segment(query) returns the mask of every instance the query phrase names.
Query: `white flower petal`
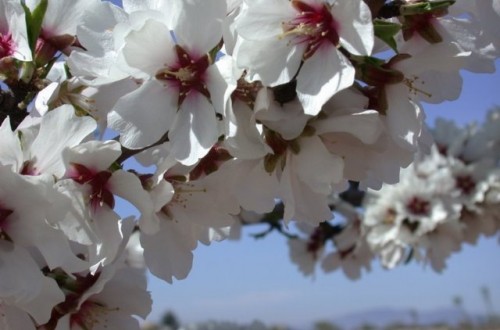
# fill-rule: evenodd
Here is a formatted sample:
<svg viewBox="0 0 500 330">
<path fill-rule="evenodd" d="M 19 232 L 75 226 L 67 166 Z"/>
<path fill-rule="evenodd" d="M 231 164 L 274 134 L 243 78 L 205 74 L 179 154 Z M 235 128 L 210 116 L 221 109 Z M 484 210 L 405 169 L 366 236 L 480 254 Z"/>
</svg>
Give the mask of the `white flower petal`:
<svg viewBox="0 0 500 330">
<path fill-rule="evenodd" d="M 184 47 L 186 46 L 190 53 L 194 53 L 200 55 L 207 53 L 221 41 L 222 35 L 222 21 L 226 15 L 227 6 L 225 0 L 171 0 L 170 3 L 173 12 L 172 16 L 171 27 L 179 44 Z"/>
<path fill-rule="evenodd" d="M 141 244 L 144 249 L 144 258 L 147 265 L 152 274 L 172 284 L 173 277 L 180 280 L 186 278 L 192 266 L 193 256 L 192 250 L 196 247 L 196 241 L 191 230 L 191 226 L 168 219 L 164 218 L 160 223 L 160 231 L 154 235 L 141 234 Z"/>
<path fill-rule="evenodd" d="M 27 313 L 18 308 L 0 303 L 0 327 L 5 330 L 15 330 L 19 329 L 28 330 L 36 330 L 35 325 L 33 321 Z"/>
<path fill-rule="evenodd" d="M 15 133 L 12 131 L 9 118 L 7 117 L 3 122 L 0 128 L 0 164 L 5 165 L 12 166 L 12 170 L 17 172 L 21 170 L 23 163 L 23 151 L 22 153 L 20 142 Z"/>
<path fill-rule="evenodd" d="M 377 111 L 373 110 L 368 110 L 360 112 L 360 109 L 342 109 L 350 114 L 336 116 L 332 115 L 326 118 L 315 121 L 311 125 L 316 129 L 315 133 L 319 135 L 331 132 L 343 132 L 348 133 L 354 136 L 364 143 L 369 144 L 375 143 L 381 134 L 383 127 Z"/>
<path fill-rule="evenodd" d="M 121 154 L 121 146 L 118 141 L 110 140 L 105 142 L 97 141 L 89 141 L 81 144 L 70 149 L 65 149 L 62 155 L 67 166 L 71 168 L 71 163 L 83 165 L 94 171 L 102 171 L 107 170 L 110 166 Z"/>
<path fill-rule="evenodd" d="M 120 140 L 125 147 L 133 149 L 142 148 L 151 145 L 159 140 L 168 131 L 172 124 L 174 119 L 177 107 L 177 94 L 171 89 L 163 85 L 155 80 L 146 82 L 136 90 L 124 96 L 118 100 L 115 106 L 108 116 L 109 127 L 121 133 Z"/>
<path fill-rule="evenodd" d="M 176 60 L 174 49 L 174 43 L 171 36 L 169 28 L 164 24 L 153 19 L 150 19 L 146 21 L 141 29 L 137 31 L 131 31 L 125 38 L 125 44 L 122 51 L 125 59 L 128 65 L 141 70 L 146 73 L 151 77 L 154 77 L 160 69 L 173 64 Z"/>
<path fill-rule="evenodd" d="M 334 47 L 330 45 L 324 45 L 316 51 L 314 55 L 306 60 L 297 79 L 297 95 L 303 106 L 305 114 L 312 115 L 317 115 L 325 103 L 336 93 L 353 85 L 355 71 L 347 58 L 343 55 Z"/>
<path fill-rule="evenodd" d="M 374 43 L 374 35 L 372 19 L 370 10 L 363 0 L 336 0 L 332 10 L 332 15 L 339 26 L 338 28 L 338 32 L 341 44 L 346 50 L 355 55 L 370 55 L 372 51 Z"/>
<path fill-rule="evenodd" d="M 157 225 L 154 221 L 156 217 L 154 205 L 148 193 L 144 190 L 138 177 L 132 173 L 120 170 L 114 172 L 108 183 L 112 193 L 126 200 L 132 204 L 141 212 L 141 216 L 139 220 L 141 224 L 141 229 L 149 228 L 145 233 L 152 233 L 158 230 Z M 144 225 L 144 219 L 153 220 L 151 224 L 152 228 Z"/>
<path fill-rule="evenodd" d="M 152 303 L 150 294 L 147 290 L 147 285 L 145 273 L 142 269 L 126 268 L 122 268 L 117 270 L 113 277 L 107 282 L 101 292 L 91 298 L 102 303 L 111 309 L 117 307 L 115 314 L 122 314 L 122 317 L 127 317 L 131 320 L 131 315 L 136 315 L 145 319 L 150 312 Z M 114 327 L 116 326 L 113 320 L 107 320 Z M 127 297 L 133 297 L 133 299 L 127 299 Z M 113 314 L 109 312 L 108 316 Z M 122 329 L 122 327 L 117 328 L 115 329 Z"/>
<path fill-rule="evenodd" d="M 418 139 L 421 134 L 423 125 L 423 114 L 419 106 L 408 98 L 407 93 L 404 86 L 398 84 L 396 85 L 390 85 L 386 87 L 386 94 L 389 101 L 386 118 L 390 134 L 398 145 L 409 150 L 416 150 L 418 143 Z"/>
<path fill-rule="evenodd" d="M 38 324 L 44 324 L 49 321 L 54 307 L 65 300 L 65 296 L 54 279 L 45 277 L 43 277 L 42 285 L 42 289 L 36 298 L 27 302 L 21 303 L 17 305 L 30 314 L 37 323 Z"/>
<path fill-rule="evenodd" d="M 177 114 L 175 122 L 169 133 L 169 138 L 172 145 L 172 154 L 178 161 L 187 166 L 195 164 L 201 158 L 207 154 L 210 149 L 217 141 L 219 135 L 217 122 L 213 105 L 208 101 L 206 97 L 193 91 L 184 101 Z"/>
<path fill-rule="evenodd" d="M 285 205 L 285 210 L 283 220 L 288 223 L 291 220 L 301 221 L 317 225 L 321 222 L 329 220 L 333 217 L 329 207 L 327 198 L 325 195 L 319 194 L 311 190 L 309 186 L 297 178 L 291 166 L 287 165 L 284 169 L 280 181 L 280 189 L 279 196 L 283 201 Z"/>
<path fill-rule="evenodd" d="M 38 266 L 28 252 L 28 251 L 17 245 L 0 239 L 0 273 L 2 280 L 0 283 L 0 299 L 5 300 L 12 304 L 16 304 L 20 302 L 26 302 L 35 298 L 41 292 L 43 284 L 43 277 Z"/>
<path fill-rule="evenodd" d="M 260 80 L 266 86 L 275 86 L 289 82 L 296 74 L 299 68 L 306 45 L 300 45 L 294 46 L 288 45 L 287 40 L 277 40 L 273 38 L 271 39 L 265 39 L 257 41 L 245 41 L 239 40 L 234 51 L 238 66 L 248 70 L 248 79 L 251 81 Z"/>
<path fill-rule="evenodd" d="M 288 22 L 298 15 L 298 11 L 293 8 L 288 0 L 266 1 L 268 0 L 255 0 L 248 3 L 248 7 L 240 13 L 239 17 L 236 20 L 236 28 L 238 35 L 247 40 L 258 41 L 263 39 L 272 38 L 277 41 L 279 35 L 283 34 L 282 22 Z"/>
<path fill-rule="evenodd" d="M 229 129 L 228 136 L 224 143 L 230 153 L 234 156 L 241 159 L 255 159 L 260 157 L 264 157 L 267 153 L 271 153 L 272 151 L 268 145 L 266 144 L 257 128 L 253 111 L 246 104 L 239 100 L 235 100 L 232 106 L 232 111 L 228 115 Z"/>
<path fill-rule="evenodd" d="M 75 146 L 97 129 L 96 121 L 89 117 L 76 117 L 74 108 L 69 105 L 64 105 L 47 113 L 42 119 L 39 132 L 30 148 L 32 160 L 35 162 L 34 168 L 42 173 L 51 174 L 61 178 L 65 171 L 65 169 L 61 156 L 63 148 Z"/>
<path fill-rule="evenodd" d="M 295 174 L 305 184 L 309 186 L 312 191 L 325 195 L 331 194 L 331 185 L 343 181 L 343 162 L 341 158 L 332 154 L 328 151 L 319 137 L 315 136 L 312 137 L 299 139 L 300 151 L 297 155 L 293 155 L 292 158 Z"/>
</svg>

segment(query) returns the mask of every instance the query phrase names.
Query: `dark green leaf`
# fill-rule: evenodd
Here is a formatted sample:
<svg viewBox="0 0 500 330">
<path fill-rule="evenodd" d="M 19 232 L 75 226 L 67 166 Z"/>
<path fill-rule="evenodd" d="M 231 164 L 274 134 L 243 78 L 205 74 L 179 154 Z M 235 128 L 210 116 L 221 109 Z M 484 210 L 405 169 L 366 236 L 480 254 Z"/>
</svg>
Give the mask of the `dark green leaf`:
<svg viewBox="0 0 500 330">
<path fill-rule="evenodd" d="M 27 28 L 29 43 L 33 54 L 34 54 L 37 40 L 41 32 L 42 25 L 43 21 L 47 8 L 48 4 L 48 0 L 41 0 L 34 10 L 31 12 L 24 2 L 22 4 L 25 12 Z"/>
<path fill-rule="evenodd" d="M 401 29 L 401 25 L 397 23 L 394 23 L 381 20 L 374 20 L 374 30 L 375 36 L 382 40 L 397 53 L 398 52 L 397 47 L 396 41 L 395 41 L 394 37 Z"/>
</svg>

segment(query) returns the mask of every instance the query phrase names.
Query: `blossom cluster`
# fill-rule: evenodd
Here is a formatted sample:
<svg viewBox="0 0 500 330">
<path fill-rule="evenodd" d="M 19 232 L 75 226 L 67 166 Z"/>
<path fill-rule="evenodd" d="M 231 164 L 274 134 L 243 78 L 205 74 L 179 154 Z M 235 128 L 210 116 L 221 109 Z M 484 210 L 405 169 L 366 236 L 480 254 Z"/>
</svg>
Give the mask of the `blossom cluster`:
<svg viewBox="0 0 500 330">
<path fill-rule="evenodd" d="M 417 240 L 403 241 L 398 232 L 385 236 L 375 221 L 328 228 L 332 204 L 350 214 L 349 207 L 337 196 L 353 181 L 363 188 L 381 189 L 404 178 L 415 156 L 431 149 L 432 138 L 424 123 L 423 102 L 437 103 L 458 98 L 461 90 L 460 70 L 490 74 L 500 53 L 499 27 L 500 7 L 499 0 L 397 0 L 123 0 L 122 7 L 100 0 L 5 0 L 0 2 L 0 273 L 0 324 L 3 329 L 138 329 L 137 317 L 147 317 L 151 303 L 144 276 L 145 269 L 168 282 L 188 276 L 196 246 L 221 240 L 236 232 L 243 216 L 282 211 L 278 218 L 287 224 L 293 221 L 321 236 L 321 227 L 342 244 L 340 260 L 351 252 L 350 242 L 360 237 L 373 237 L 358 246 L 363 251 L 371 247 L 395 256 L 383 259 L 390 265 L 399 262 L 402 242 L 420 250 Z M 475 214 L 479 200 L 459 196 L 468 207 L 455 210 L 455 201 L 441 204 L 449 212 Z M 447 151 L 480 158 L 472 140 L 465 137 L 463 150 L 451 143 Z M 427 214 L 426 225 L 411 233 L 422 238 L 437 228 L 436 216 Z M 396 213 L 393 220 L 399 227 L 413 227 L 422 217 L 407 219 L 405 213 Z M 123 217 L 118 206 L 127 202 L 137 212 Z M 460 163 L 454 171 L 473 174 L 469 163 Z M 363 234 L 363 225 L 381 234 Z M 498 134 L 493 127 L 487 134 Z M 421 202 L 417 207 L 428 210 Z"/>
<path fill-rule="evenodd" d="M 417 154 L 415 162 L 401 172 L 400 182 L 393 185 L 384 184 L 380 190 L 367 190 L 362 211 L 340 198 L 332 200 L 333 207 L 343 220 L 317 227 L 307 226 L 299 228 L 308 237 L 289 239 L 290 257 L 304 274 L 312 275 L 318 262 L 326 273 L 341 268 L 348 277 L 355 279 L 360 277 L 363 269 L 370 271 L 373 258 L 379 258 L 384 267 L 389 268 L 414 260 L 426 264 L 439 273 L 446 267 L 446 259 L 454 252 L 460 251 L 464 243 L 475 244 L 479 238 L 497 235 L 500 231 L 500 170 L 498 166 L 500 141 L 500 107 L 489 111 L 484 125 L 473 124 L 460 128 L 452 121 L 438 119 L 432 132 L 435 142 L 428 154 Z M 330 253 L 325 251 L 330 240 L 335 248 Z"/>
</svg>

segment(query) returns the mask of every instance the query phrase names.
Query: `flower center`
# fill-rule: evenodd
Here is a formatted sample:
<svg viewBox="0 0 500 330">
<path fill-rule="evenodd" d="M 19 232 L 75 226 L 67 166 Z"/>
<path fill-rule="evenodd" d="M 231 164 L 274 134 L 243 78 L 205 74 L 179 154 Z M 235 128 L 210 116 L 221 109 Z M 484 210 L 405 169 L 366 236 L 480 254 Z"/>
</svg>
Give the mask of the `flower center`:
<svg viewBox="0 0 500 330">
<path fill-rule="evenodd" d="M 114 197 L 108 186 L 108 181 L 112 175 L 112 172 L 106 171 L 94 172 L 82 164 L 72 163 L 72 169 L 68 176 L 79 184 L 89 184 L 91 188 L 90 196 L 90 203 L 94 211 L 99 207 L 101 207 L 105 204 L 114 209 Z"/>
<path fill-rule="evenodd" d="M 418 94 L 422 94 L 426 97 L 431 98 L 432 94 L 426 91 L 422 88 L 425 83 L 425 81 L 421 80 L 419 77 L 414 75 L 414 76 L 404 78 L 403 82 L 409 89 L 410 94 L 415 96 L 418 97 Z M 419 85 L 422 86 L 422 87 L 417 86 Z"/>
<path fill-rule="evenodd" d="M 156 79 L 168 82 L 179 89 L 178 105 L 179 107 L 192 90 L 198 92 L 210 99 L 210 93 L 205 82 L 205 73 L 211 62 L 210 58 L 207 53 L 195 61 L 181 46 L 177 45 L 176 44 L 175 49 L 178 59 L 177 65 L 173 67 L 168 67 L 161 70 L 156 74 Z"/>
<path fill-rule="evenodd" d="M 253 82 L 249 82 L 245 80 L 245 72 L 238 80 L 236 89 L 233 91 L 232 96 L 233 100 L 238 99 L 245 103 L 252 109 L 253 109 L 258 92 L 263 88 L 262 83 L 258 81 Z"/>
<path fill-rule="evenodd" d="M 22 167 L 20 171 L 20 174 L 24 175 L 33 176 L 37 176 L 41 174 L 35 165 L 35 160 L 29 160 L 24 162 Z"/>
<path fill-rule="evenodd" d="M 290 43 L 299 44 L 306 43 L 307 47 L 303 57 L 305 59 L 310 58 L 324 42 L 330 42 L 336 47 L 339 43 L 339 36 L 337 30 L 338 25 L 331 14 L 329 5 L 325 3 L 321 7 L 315 8 L 301 1 L 293 0 L 291 4 L 298 11 L 298 15 L 290 21 L 282 23 L 283 34 L 279 36 L 280 39 L 286 37 L 291 37 Z"/>
<path fill-rule="evenodd" d="M 184 209 L 188 209 L 195 203 L 192 199 L 194 194 L 203 193 L 207 193 L 207 189 L 203 187 L 198 186 L 192 183 L 173 182 L 172 184 L 174 188 L 174 194 L 171 200 L 166 204 L 162 207 L 161 212 L 166 215 L 169 219 L 174 220 L 175 216 L 171 213 L 172 208 L 176 206 Z"/>
<path fill-rule="evenodd" d="M 15 47 L 14 43 L 10 34 L 6 35 L 4 35 L 0 33 L 0 59 L 13 55 Z"/>
<path fill-rule="evenodd" d="M 307 252 L 311 253 L 312 254 L 314 259 L 316 260 L 318 256 L 318 252 L 324 247 L 326 239 L 326 236 L 323 230 L 323 227 L 319 226 L 313 231 L 313 232 L 310 236 L 306 246 Z"/>
<path fill-rule="evenodd" d="M 474 190 L 476 186 L 476 183 L 473 178 L 469 175 L 458 175 L 455 179 L 456 186 L 463 194 L 467 195 L 471 194 Z"/>
<path fill-rule="evenodd" d="M 420 216 L 424 216 L 429 214 L 430 208 L 430 204 L 429 202 L 418 197 L 414 197 L 407 203 L 406 207 L 409 212 L 415 215 Z"/>
<path fill-rule="evenodd" d="M 98 327 L 101 328 L 108 328 L 108 316 L 110 312 L 115 312 L 119 311 L 119 308 L 111 308 L 107 307 L 100 303 L 91 301 L 85 301 L 82 305 L 77 313 L 71 314 L 70 319 L 70 324 L 72 329 L 75 324 L 84 329 L 93 329 Z"/>
<path fill-rule="evenodd" d="M 279 162 L 281 169 L 283 169 L 286 164 L 286 154 L 289 149 L 293 154 L 298 154 L 300 151 L 300 146 L 297 139 L 291 140 L 286 140 L 278 133 L 266 128 L 265 130 L 264 137 L 266 142 L 271 148 L 273 152 L 266 155 L 264 159 L 264 164 L 265 168 L 268 173 L 272 173 L 275 169 Z"/>
</svg>

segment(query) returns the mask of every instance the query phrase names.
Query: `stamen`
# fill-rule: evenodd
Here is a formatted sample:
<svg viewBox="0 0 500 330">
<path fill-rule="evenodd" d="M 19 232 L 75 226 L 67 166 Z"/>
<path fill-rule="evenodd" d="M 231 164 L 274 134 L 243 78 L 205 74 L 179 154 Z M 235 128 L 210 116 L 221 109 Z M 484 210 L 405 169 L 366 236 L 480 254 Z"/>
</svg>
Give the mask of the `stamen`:
<svg viewBox="0 0 500 330">
<path fill-rule="evenodd" d="M 192 90 L 200 93 L 209 99 L 210 99 L 210 93 L 204 80 L 205 78 L 205 73 L 211 62 L 210 58 L 207 54 L 195 60 L 180 46 L 176 45 L 175 48 L 178 59 L 178 66 L 169 66 L 167 65 L 156 74 L 156 79 L 171 84 L 179 89 L 178 105 L 179 107 Z"/>
<path fill-rule="evenodd" d="M 432 94 L 421 89 L 415 86 L 415 84 L 419 79 L 419 77 L 415 76 L 412 78 L 405 78 L 403 81 L 404 84 L 409 88 L 411 93 L 416 96 L 418 92 L 419 93 L 422 94 L 427 97 L 430 98 L 432 97 Z M 423 85 L 424 83 L 422 80 L 421 84 Z"/>
<path fill-rule="evenodd" d="M 339 37 L 337 31 L 337 25 L 330 11 L 330 7 L 326 4 L 319 8 L 315 8 L 301 1 L 292 0 L 292 6 L 299 11 L 297 16 L 290 21 L 281 23 L 283 32 L 278 37 L 279 40 L 289 38 L 287 45 L 307 43 L 307 48 L 303 56 L 306 59 L 312 56 L 319 47 L 325 42 L 329 42 L 336 47 L 339 42 Z"/>
<path fill-rule="evenodd" d="M 206 188 L 192 189 L 186 189 L 180 188 L 182 189 L 175 189 L 175 193 L 183 194 L 184 193 L 190 194 L 195 193 L 200 193 L 198 192 L 204 193 L 208 192 Z"/>
</svg>

